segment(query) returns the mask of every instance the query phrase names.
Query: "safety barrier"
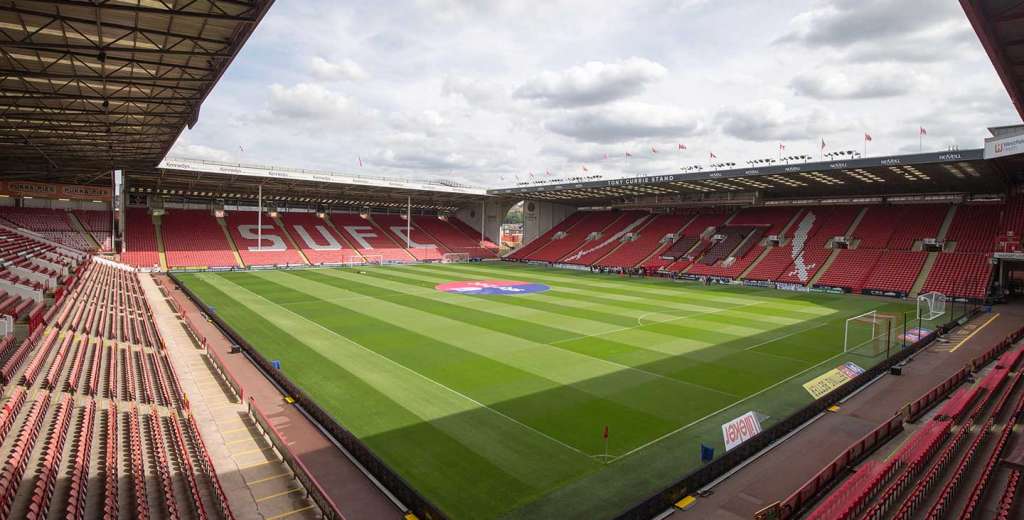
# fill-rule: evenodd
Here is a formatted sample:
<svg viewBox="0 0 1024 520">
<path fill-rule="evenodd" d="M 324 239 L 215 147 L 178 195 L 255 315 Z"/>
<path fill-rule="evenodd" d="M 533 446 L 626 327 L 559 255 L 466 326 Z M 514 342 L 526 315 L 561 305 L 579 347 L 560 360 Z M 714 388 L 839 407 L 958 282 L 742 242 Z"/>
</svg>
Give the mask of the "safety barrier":
<svg viewBox="0 0 1024 520">
<path fill-rule="evenodd" d="M 244 389 L 224 362 L 219 352 L 215 349 L 208 348 L 208 339 L 200 333 L 198 328 L 192 322 L 192 314 L 180 308 L 179 315 L 182 316 L 185 329 L 207 353 L 210 360 L 216 370 L 223 378 L 234 393 L 239 402 L 244 401 Z M 175 302 L 172 298 L 169 302 Z"/>
<path fill-rule="evenodd" d="M 281 435 L 251 397 L 247 403 L 249 413 L 266 436 L 270 439 L 276 450 L 291 469 L 296 478 L 302 485 L 311 499 L 315 502 L 322 512 L 323 518 L 330 520 L 344 520 L 345 518 L 337 506 L 325 491 L 323 487 L 299 457 L 294 456 Z"/>
</svg>

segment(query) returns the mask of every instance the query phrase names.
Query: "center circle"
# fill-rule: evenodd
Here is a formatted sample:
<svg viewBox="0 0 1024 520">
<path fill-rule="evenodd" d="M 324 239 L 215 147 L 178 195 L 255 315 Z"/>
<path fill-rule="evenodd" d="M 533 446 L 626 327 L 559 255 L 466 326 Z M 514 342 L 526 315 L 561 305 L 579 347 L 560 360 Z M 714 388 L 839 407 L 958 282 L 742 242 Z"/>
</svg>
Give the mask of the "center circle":
<svg viewBox="0 0 1024 520">
<path fill-rule="evenodd" d="M 480 295 L 515 295 L 542 292 L 550 289 L 549 285 L 521 281 L 507 280 L 470 280 L 464 281 L 448 282 L 436 285 L 435 289 L 439 291 L 457 294 Z"/>
</svg>

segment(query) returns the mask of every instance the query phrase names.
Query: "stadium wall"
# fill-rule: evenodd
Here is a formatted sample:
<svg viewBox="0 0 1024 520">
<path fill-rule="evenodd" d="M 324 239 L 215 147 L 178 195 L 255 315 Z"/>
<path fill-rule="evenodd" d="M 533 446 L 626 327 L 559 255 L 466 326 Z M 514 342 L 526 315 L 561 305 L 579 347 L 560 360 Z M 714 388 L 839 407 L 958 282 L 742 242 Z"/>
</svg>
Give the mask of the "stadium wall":
<svg viewBox="0 0 1024 520">
<path fill-rule="evenodd" d="M 937 337 L 972 318 L 980 312 L 980 307 L 965 308 L 965 315 L 941 326 L 927 336 L 866 371 L 849 382 L 794 413 L 715 460 L 687 475 L 674 484 L 616 516 L 616 520 L 649 520 L 672 508 L 675 503 L 687 496 L 696 492 L 751 457 L 867 384 L 893 367 L 925 348 Z"/>
<path fill-rule="evenodd" d="M 577 211 L 577 207 L 540 201 L 527 200 L 524 204 L 523 213 L 523 235 L 522 244 L 528 244 Z"/>
<path fill-rule="evenodd" d="M 500 228 L 505 216 L 515 203 L 500 199 L 488 199 L 482 203 L 469 205 L 457 210 L 455 216 L 478 232 L 478 234 L 483 223 L 485 237 L 495 243 L 499 243 L 500 233 Z M 483 211 L 483 219 L 481 219 L 481 211 Z"/>
<path fill-rule="evenodd" d="M 443 520 L 447 518 L 440 510 L 418 492 L 384 462 L 367 446 L 314 401 L 306 395 L 303 390 L 271 365 L 265 357 L 217 315 L 213 314 L 207 316 L 234 344 L 238 345 L 262 372 L 291 397 L 327 432 L 376 479 L 417 517 L 424 520 Z M 168 277 L 201 309 L 205 309 L 201 299 L 197 296 L 171 272 Z M 318 499 L 318 504 L 325 505 L 329 503 Z M 314 476 L 308 475 L 307 480 L 315 480 Z"/>
</svg>

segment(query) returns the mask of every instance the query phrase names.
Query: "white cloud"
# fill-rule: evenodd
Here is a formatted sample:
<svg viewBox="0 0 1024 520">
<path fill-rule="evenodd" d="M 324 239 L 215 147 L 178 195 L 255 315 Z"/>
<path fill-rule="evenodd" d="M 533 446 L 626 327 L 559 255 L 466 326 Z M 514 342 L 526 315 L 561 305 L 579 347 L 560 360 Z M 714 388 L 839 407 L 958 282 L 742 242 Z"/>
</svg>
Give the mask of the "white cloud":
<svg viewBox="0 0 1024 520">
<path fill-rule="evenodd" d="M 314 77 L 321 80 L 346 80 L 359 81 L 368 79 L 369 75 L 358 63 L 347 58 L 335 63 L 318 56 L 314 56 L 311 61 L 311 70 Z"/>
<path fill-rule="evenodd" d="M 705 0 L 555 0 L 540 8 L 530 1 L 402 0 L 375 2 L 304 1 L 276 3 L 203 106 L 200 122 L 174 149 L 174 153 L 275 164 L 410 178 L 457 176 L 489 185 L 528 171 L 579 174 L 581 163 L 607 176 L 673 171 L 694 161 L 706 161 L 709 151 L 730 162 L 776 154 L 779 139 L 794 153 L 816 154 L 820 136 L 836 147 L 857 147 L 865 130 L 873 134 L 872 154 L 894 153 L 905 145 L 917 148 L 916 125 L 928 126 L 930 142 L 937 149 L 953 139 L 963 148 L 980 146 L 987 126 L 1020 122 L 958 3 L 945 0 L 817 0 L 712 2 Z M 686 143 L 690 150 L 667 153 L 678 142 Z M 621 159 L 625 150 L 635 154 L 628 162 Z"/>
<path fill-rule="evenodd" d="M 847 65 L 843 67 L 821 67 L 794 77 L 789 84 L 797 94 L 819 99 L 858 99 L 895 97 L 921 91 L 926 87 L 929 80 L 923 75 L 908 69 L 904 66 L 886 65 L 877 65 L 856 67 Z"/>
<path fill-rule="evenodd" d="M 803 45 L 810 49 L 832 48 L 841 51 L 843 56 L 858 61 L 874 60 L 920 62 L 948 60 L 953 52 L 961 50 L 965 35 L 975 38 L 958 3 L 942 0 L 919 0 L 910 4 L 905 0 L 828 0 L 817 2 L 790 20 L 790 30 L 779 38 L 777 42 Z"/>
<path fill-rule="evenodd" d="M 278 84 L 270 85 L 269 107 L 272 114 L 281 118 L 313 120 L 318 119 L 333 119 L 352 110 L 352 102 L 343 95 L 333 92 L 318 84 L 301 83 L 288 87 Z"/>
<path fill-rule="evenodd" d="M 593 61 L 558 72 L 545 72 L 529 80 L 516 89 L 515 95 L 522 98 L 539 101 L 549 106 L 574 107 L 600 104 L 632 96 L 643 92 L 646 86 L 665 77 L 668 69 L 658 63 L 642 58 L 633 57 L 619 62 L 609 63 Z"/>
<path fill-rule="evenodd" d="M 702 129 L 702 120 L 698 115 L 675 107 L 633 102 L 623 102 L 597 108 L 574 111 L 567 111 L 546 121 L 543 126 L 549 131 L 584 142 L 605 143 L 619 143 L 641 138 L 666 137 L 679 138 L 698 134 Z"/>
<path fill-rule="evenodd" d="M 724 135 L 748 141 L 786 141 L 812 138 L 844 130 L 848 126 L 822 107 L 814 107 L 804 110 L 792 110 L 782 103 L 774 100 L 761 100 L 745 105 L 726 108 L 716 114 L 715 120 Z"/>
</svg>

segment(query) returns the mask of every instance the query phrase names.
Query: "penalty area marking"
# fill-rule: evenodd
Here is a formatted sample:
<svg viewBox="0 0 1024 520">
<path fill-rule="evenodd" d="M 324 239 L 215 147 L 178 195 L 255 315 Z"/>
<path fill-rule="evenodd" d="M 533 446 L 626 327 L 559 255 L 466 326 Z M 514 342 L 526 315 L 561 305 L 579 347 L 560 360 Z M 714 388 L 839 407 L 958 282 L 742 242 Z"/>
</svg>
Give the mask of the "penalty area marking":
<svg viewBox="0 0 1024 520">
<path fill-rule="evenodd" d="M 739 405 L 772 389 L 806 373 L 845 354 L 841 352 L 838 354 L 826 359 L 821 362 L 791 376 L 759 391 L 745 398 L 730 404 L 716 411 L 710 413 L 700 418 L 633 449 L 621 455 L 616 456 L 612 461 L 625 457 L 644 449 L 665 439 L 672 436 L 733 407 Z"/>
</svg>

